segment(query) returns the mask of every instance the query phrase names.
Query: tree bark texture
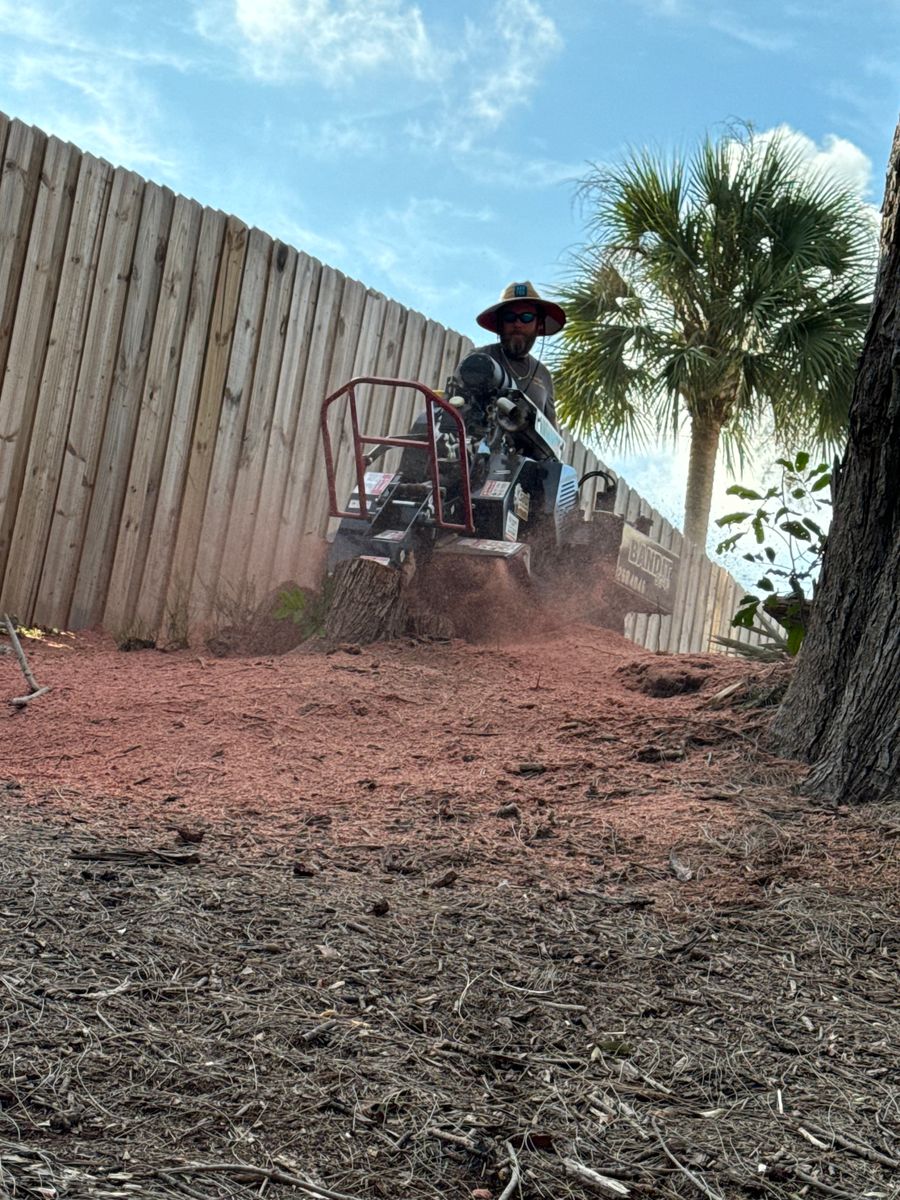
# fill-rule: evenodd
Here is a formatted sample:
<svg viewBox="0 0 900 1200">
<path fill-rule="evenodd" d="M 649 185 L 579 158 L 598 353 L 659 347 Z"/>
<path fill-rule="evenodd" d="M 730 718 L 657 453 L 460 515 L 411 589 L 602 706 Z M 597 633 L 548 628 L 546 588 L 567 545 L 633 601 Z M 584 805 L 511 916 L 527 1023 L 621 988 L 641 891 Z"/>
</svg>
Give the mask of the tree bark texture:
<svg viewBox="0 0 900 1200">
<path fill-rule="evenodd" d="M 402 597 L 405 581 L 404 573 L 370 557 L 359 557 L 339 563 L 335 569 L 333 580 L 333 597 L 325 621 L 325 636 L 329 641 L 364 644 L 395 638 L 405 632 L 407 623 L 406 607 Z"/>
<path fill-rule="evenodd" d="M 692 423 L 688 476 L 685 503 L 684 537 L 704 551 L 706 546 L 714 480 L 720 438 L 721 426 L 714 418 L 693 416 Z"/>
<path fill-rule="evenodd" d="M 434 597 L 423 592 L 411 558 L 401 570 L 377 558 L 362 556 L 339 563 L 334 570 L 332 600 L 325 619 L 324 635 L 329 642 L 365 644 L 395 639 L 403 636 L 448 638 L 454 635 L 454 629 Z"/>
<path fill-rule="evenodd" d="M 900 129 L 898 125 L 889 162 L 882 231 L 881 257 L 872 313 L 857 374 L 851 408 L 849 441 L 841 471 L 812 619 L 790 688 L 772 726 L 772 741 L 779 751 L 814 763 L 808 785 L 820 793 L 849 802 L 900 796 L 900 472 Z"/>
</svg>

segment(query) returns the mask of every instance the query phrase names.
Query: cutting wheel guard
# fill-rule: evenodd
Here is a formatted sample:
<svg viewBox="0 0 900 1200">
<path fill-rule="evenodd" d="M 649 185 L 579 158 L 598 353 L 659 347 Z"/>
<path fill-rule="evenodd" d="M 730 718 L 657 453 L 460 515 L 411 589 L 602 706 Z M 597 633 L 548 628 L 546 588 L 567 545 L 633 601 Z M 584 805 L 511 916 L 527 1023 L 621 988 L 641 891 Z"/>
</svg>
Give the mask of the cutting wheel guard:
<svg viewBox="0 0 900 1200">
<path fill-rule="evenodd" d="M 426 386 L 415 381 L 375 377 L 356 377 L 324 399 L 321 410 L 321 428 L 329 493 L 330 516 L 366 520 L 370 516 L 365 488 L 364 446 L 377 446 L 424 451 L 427 457 L 435 511 L 435 524 L 438 528 L 459 533 L 475 534 L 472 506 L 465 427 L 458 410 Z M 361 385 L 379 385 L 395 388 L 410 388 L 421 393 L 426 400 L 427 438 L 426 442 L 410 438 L 374 436 L 360 432 L 355 389 Z M 336 490 L 336 475 L 331 436 L 328 427 L 329 410 L 334 403 L 347 396 L 351 423 L 353 453 L 360 509 L 352 511 L 339 508 Z M 438 459 L 436 409 L 448 414 L 455 424 L 460 446 L 460 487 L 464 521 L 457 524 L 444 519 Z"/>
</svg>

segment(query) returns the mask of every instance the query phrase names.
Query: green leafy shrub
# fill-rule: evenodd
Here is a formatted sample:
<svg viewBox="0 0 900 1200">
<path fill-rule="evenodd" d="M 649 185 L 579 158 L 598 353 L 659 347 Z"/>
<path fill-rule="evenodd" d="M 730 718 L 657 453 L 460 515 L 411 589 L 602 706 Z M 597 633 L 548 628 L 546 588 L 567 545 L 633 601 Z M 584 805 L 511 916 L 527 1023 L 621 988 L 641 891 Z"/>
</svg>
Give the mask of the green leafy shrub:
<svg viewBox="0 0 900 1200">
<path fill-rule="evenodd" d="M 826 462 L 810 467 L 810 454 L 800 450 L 793 459 L 782 458 L 775 461 L 782 471 L 780 482 L 763 493 L 738 485 L 729 486 L 726 493 L 756 504 L 756 507 L 731 513 L 719 519 L 717 525 L 734 529 L 716 548 L 719 553 L 734 551 L 740 543 L 751 537 L 755 548 L 744 553 L 742 558 L 763 568 L 755 590 L 744 594 L 731 625 L 755 630 L 775 642 L 783 640 L 783 646 L 774 647 L 794 656 L 798 652 L 805 636 L 827 534 L 821 523 L 821 511 L 831 507 L 832 470 Z M 769 631 L 758 623 L 763 613 L 773 618 L 786 630 L 784 639 L 773 639 Z"/>
<path fill-rule="evenodd" d="M 327 580 L 320 592 L 313 593 L 298 587 L 282 590 L 278 596 L 278 604 L 274 611 L 274 618 L 281 620 L 289 620 L 301 628 L 304 638 L 323 635 L 325 620 L 331 600 L 331 581 Z"/>
</svg>

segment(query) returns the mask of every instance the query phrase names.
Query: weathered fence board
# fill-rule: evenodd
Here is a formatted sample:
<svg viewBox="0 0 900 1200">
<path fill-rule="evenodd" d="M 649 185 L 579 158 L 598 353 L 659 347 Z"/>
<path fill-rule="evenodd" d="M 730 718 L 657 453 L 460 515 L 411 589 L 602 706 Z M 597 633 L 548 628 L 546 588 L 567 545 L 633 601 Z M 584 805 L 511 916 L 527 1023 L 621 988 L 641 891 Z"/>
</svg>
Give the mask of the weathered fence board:
<svg viewBox="0 0 900 1200">
<path fill-rule="evenodd" d="M 320 408 L 322 396 L 331 393 L 352 377 L 357 347 L 362 334 L 362 322 L 368 289 L 356 280 L 345 280 L 334 340 L 332 346 L 324 389 L 312 391 L 308 386 L 304 387 L 295 455 L 300 471 L 291 479 L 300 483 L 294 488 L 295 505 L 287 509 L 279 546 L 288 576 L 306 584 L 318 575 L 323 557 L 322 534 L 327 521 L 328 499 L 320 430 Z M 335 426 L 332 433 L 340 434 L 340 429 Z"/>
<path fill-rule="evenodd" d="M 16 121 L 10 129 L 4 116 L 2 171 L 0 175 L 0 380 L 5 372 L 15 315 L 20 302 L 20 289 L 47 138 L 41 133 Z"/>
<path fill-rule="evenodd" d="M 46 622 L 56 626 L 64 625 L 68 617 L 94 481 L 110 397 L 144 185 L 138 175 L 118 169 L 114 175 L 102 237 L 92 298 L 51 526 L 49 532 L 37 601 Z"/>
<path fill-rule="evenodd" d="M 330 267 L 322 267 L 309 341 L 306 368 L 298 392 L 291 398 L 295 407 L 291 452 L 286 460 L 284 482 L 275 531 L 272 579 L 285 582 L 291 579 L 306 585 L 315 581 L 318 571 L 304 522 L 308 499 L 308 489 L 315 471 L 314 463 L 321 464 L 317 454 L 319 443 L 319 407 L 321 400 L 331 389 L 333 355 L 346 355 L 347 325 L 353 316 L 351 308 L 362 309 L 362 286 L 345 279 Z M 316 482 L 323 488 L 321 472 Z M 345 310 L 345 287 L 348 305 Z"/>
<path fill-rule="evenodd" d="M 324 351 L 330 329 L 327 319 L 320 323 L 317 338 L 313 336 L 317 316 L 327 307 L 333 319 L 335 302 L 334 290 L 341 282 L 338 274 L 323 267 L 315 260 L 301 253 L 297 261 L 281 367 L 278 379 L 275 400 L 245 577 L 245 590 L 252 594 L 265 592 L 269 588 L 288 581 L 282 562 L 276 562 L 298 424 L 299 404 L 310 359 Z"/>
<path fill-rule="evenodd" d="M 21 491 L 50 336 L 50 331 L 62 267 L 80 159 L 75 148 L 51 137 L 47 144 L 3 381 L 0 393 L 0 575 L 3 606 L 28 619 L 32 613 L 19 579 L 6 572 L 13 527 L 21 500 Z"/>
<path fill-rule="evenodd" d="M 361 322 L 361 329 L 352 364 L 349 368 L 346 380 L 375 374 L 384 325 L 387 300 L 376 293 L 368 292 L 365 296 Z M 331 422 L 332 430 L 336 427 L 338 435 L 333 442 L 333 448 L 336 476 L 336 491 L 339 496 L 348 495 L 355 482 L 355 462 L 351 438 L 352 426 L 348 417 L 340 421 L 340 414 L 335 414 L 338 419 Z M 368 428 L 372 387 L 367 385 L 358 392 L 357 401 L 359 429 L 362 433 Z M 325 537 L 330 522 L 326 496 L 317 519 L 307 520 L 307 524 L 318 537 Z M 349 403 L 345 400 L 337 406 L 346 412 Z"/>
<path fill-rule="evenodd" d="M 191 610 L 199 619 L 207 619 L 224 595 L 221 576 L 225 537 L 229 521 L 236 477 L 251 397 L 272 241 L 258 229 L 252 229 L 247 240 L 245 268 L 241 285 L 228 369 L 215 435 L 211 440 L 212 458 L 199 537 L 194 558 Z"/>
<path fill-rule="evenodd" d="M 171 417 L 179 375 L 182 342 L 191 294 L 191 284 L 203 210 L 195 203 L 178 196 L 175 201 L 136 432 L 118 538 L 103 619 L 104 626 L 118 633 L 131 628 L 135 623 L 145 559 L 153 528 L 158 494 L 166 460 Z M 152 635 L 154 628 L 140 631 Z"/>
<path fill-rule="evenodd" d="M 84 344 L 112 175 L 111 166 L 89 155 L 82 156 L 57 299 L 41 381 L 23 485 L 10 545 L 6 576 L 14 582 L 19 603 L 29 610 L 34 609 L 56 499 Z"/>
<path fill-rule="evenodd" d="M 168 189 L 146 184 L 130 276 L 123 323 L 87 521 L 68 620 L 77 628 L 93 625 L 101 621 L 113 561 L 138 420 L 175 196 Z"/>
<path fill-rule="evenodd" d="M 156 630 L 164 617 L 173 641 L 190 625 L 190 578 L 181 537 L 190 520 L 191 536 L 196 536 L 205 488 L 205 471 L 208 466 L 208 442 L 198 435 L 198 426 L 208 438 L 209 408 L 215 406 L 217 416 L 220 399 L 209 387 L 204 395 L 204 382 L 211 370 L 221 382 L 223 370 L 223 347 L 214 339 L 212 322 L 219 318 L 217 329 L 221 331 L 222 299 L 219 287 L 229 273 L 222 253 L 227 221 L 223 214 L 206 208 L 202 213 L 188 301 L 179 344 L 180 366 L 169 411 L 168 432 L 164 457 L 154 483 L 156 494 L 151 533 L 142 566 L 141 586 L 135 610 L 138 626 Z M 236 290 L 232 271 L 229 281 Z"/>
<path fill-rule="evenodd" d="M 272 432 L 279 379 L 282 370 L 298 256 L 297 252 L 282 243 L 275 243 L 270 257 L 264 309 L 261 323 L 256 365 L 241 442 L 233 495 L 222 555 L 220 585 L 226 595 L 240 597 L 255 591 L 248 570 L 254 551 L 254 532 L 264 486 L 267 453 Z M 260 528 L 260 541 L 266 543 L 266 530 Z"/>
</svg>

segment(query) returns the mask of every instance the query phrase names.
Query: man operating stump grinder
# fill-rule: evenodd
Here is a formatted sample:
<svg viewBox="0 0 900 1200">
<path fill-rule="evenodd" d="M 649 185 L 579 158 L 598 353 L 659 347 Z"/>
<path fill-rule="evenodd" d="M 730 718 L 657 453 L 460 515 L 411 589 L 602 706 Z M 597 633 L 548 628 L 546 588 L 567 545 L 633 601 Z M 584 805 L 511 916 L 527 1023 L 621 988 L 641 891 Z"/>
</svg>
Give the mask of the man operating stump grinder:
<svg viewBox="0 0 900 1200">
<path fill-rule="evenodd" d="M 612 513 L 616 482 L 605 470 L 590 471 L 579 480 L 574 468 L 563 461 L 565 444 L 557 427 L 552 374 L 531 352 L 537 339 L 558 334 L 567 319 L 562 307 L 541 297 L 530 282 L 510 283 L 498 301 L 477 315 L 478 325 L 498 335 L 498 341 L 475 349 L 462 358 L 441 393 L 420 382 L 369 377 L 352 380 L 323 401 L 322 426 L 332 516 L 342 518 L 329 554 L 335 595 L 326 632 L 337 640 L 375 640 L 418 629 L 445 629 L 463 636 L 494 635 L 499 621 L 508 635 L 533 625 L 542 607 L 560 615 L 576 593 L 591 594 L 596 608 L 598 586 L 615 566 L 623 520 Z M 374 384 L 416 389 L 425 407 L 408 433 L 399 437 L 368 434 L 359 428 L 356 388 Z M 329 419 L 330 406 L 348 399 L 356 486 L 345 507 L 339 507 Z M 597 476 L 599 483 L 591 514 L 578 505 L 581 486 Z M 386 452 L 394 451 L 394 469 L 378 469 Z"/>
</svg>

